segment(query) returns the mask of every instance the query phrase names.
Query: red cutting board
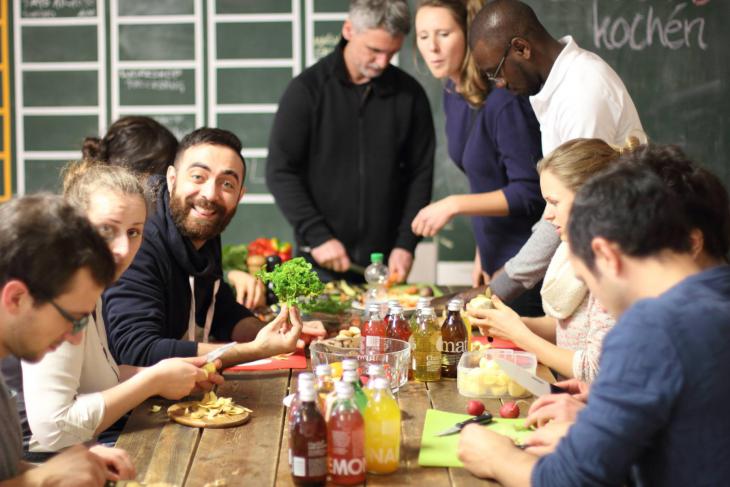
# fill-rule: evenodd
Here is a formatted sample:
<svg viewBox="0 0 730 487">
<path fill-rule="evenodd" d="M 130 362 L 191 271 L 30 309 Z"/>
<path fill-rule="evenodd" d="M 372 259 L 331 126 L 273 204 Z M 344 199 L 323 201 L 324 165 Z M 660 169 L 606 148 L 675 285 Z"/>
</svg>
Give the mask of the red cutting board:
<svg viewBox="0 0 730 487">
<path fill-rule="evenodd" d="M 521 351 L 523 350 L 511 341 L 499 338 L 494 337 L 492 341 L 488 342 L 487 337 L 481 336 L 476 336 L 472 335 L 472 342 L 478 342 L 483 344 L 488 343 L 491 345 L 492 348 L 507 349 L 511 349 Z"/>
</svg>

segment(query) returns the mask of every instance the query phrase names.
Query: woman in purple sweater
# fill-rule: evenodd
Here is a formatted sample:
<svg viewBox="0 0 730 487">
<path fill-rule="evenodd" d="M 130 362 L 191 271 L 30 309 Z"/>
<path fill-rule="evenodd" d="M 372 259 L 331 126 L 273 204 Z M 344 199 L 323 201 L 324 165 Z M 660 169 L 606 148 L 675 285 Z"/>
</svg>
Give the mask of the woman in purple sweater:
<svg viewBox="0 0 730 487">
<path fill-rule="evenodd" d="M 482 6 L 484 0 L 422 0 L 417 8 L 415 26 L 418 49 L 434 77 L 445 80 L 443 100 L 449 156 L 468 177 L 471 194 L 449 196 L 424 207 L 412 221 L 412 230 L 418 235 L 433 236 L 456 215 L 470 215 L 477 246 L 473 276 L 473 286 L 485 283 L 519 250 L 530 235 L 532 225 L 540 219 L 544 206 L 535 165 L 542 156 L 539 125 L 527 100 L 500 88 L 488 90 L 484 78 L 475 66 L 470 54 L 466 37 L 469 23 Z M 539 293 L 523 298 L 522 313 L 541 314 Z"/>
</svg>

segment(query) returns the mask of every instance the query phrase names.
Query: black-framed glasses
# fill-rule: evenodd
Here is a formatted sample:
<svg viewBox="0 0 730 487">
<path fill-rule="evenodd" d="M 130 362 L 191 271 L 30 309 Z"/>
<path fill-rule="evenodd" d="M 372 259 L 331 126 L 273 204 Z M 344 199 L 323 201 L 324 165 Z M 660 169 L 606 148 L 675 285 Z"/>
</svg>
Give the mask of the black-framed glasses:
<svg viewBox="0 0 730 487">
<path fill-rule="evenodd" d="M 51 299 L 50 303 L 59 313 L 63 318 L 71 322 L 72 326 L 72 334 L 76 334 L 85 329 L 88 324 L 89 318 L 90 316 L 87 314 L 79 318 L 74 318 L 71 314 L 56 303 Z"/>
<path fill-rule="evenodd" d="M 484 73 L 488 82 L 495 85 L 502 84 L 505 82 L 504 78 L 498 76 L 502 69 L 513 42 L 516 37 L 513 37 L 508 43 L 500 60 L 494 72 L 492 73 Z"/>
</svg>

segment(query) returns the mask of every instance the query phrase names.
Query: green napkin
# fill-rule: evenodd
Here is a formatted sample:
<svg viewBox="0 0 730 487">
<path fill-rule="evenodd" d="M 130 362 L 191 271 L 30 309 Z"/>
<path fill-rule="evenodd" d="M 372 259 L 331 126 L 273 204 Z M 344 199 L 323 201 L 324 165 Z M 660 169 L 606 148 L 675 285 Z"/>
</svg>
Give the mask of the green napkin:
<svg viewBox="0 0 730 487">
<path fill-rule="evenodd" d="M 470 418 L 470 415 L 445 412 L 433 409 L 428 409 L 426 415 L 418 461 L 420 466 L 447 467 L 463 467 L 462 463 L 458 460 L 457 453 L 459 434 L 440 437 L 434 435 L 457 423 Z M 511 438 L 521 444 L 532 431 L 524 427 L 525 418 L 511 419 L 496 418 L 486 428 Z"/>
</svg>

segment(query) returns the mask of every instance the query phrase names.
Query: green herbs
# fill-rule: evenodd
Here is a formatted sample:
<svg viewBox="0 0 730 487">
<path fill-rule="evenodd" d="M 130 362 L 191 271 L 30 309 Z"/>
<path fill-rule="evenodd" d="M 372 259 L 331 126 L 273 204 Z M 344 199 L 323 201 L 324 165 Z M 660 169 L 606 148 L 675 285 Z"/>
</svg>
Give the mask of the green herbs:
<svg viewBox="0 0 730 487">
<path fill-rule="evenodd" d="M 246 260 L 248 252 L 246 244 L 240 244 L 238 245 L 225 245 L 222 250 L 222 266 L 225 273 L 231 270 L 247 270 Z"/>
<path fill-rule="evenodd" d="M 317 275 L 312 269 L 312 265 L 303 258 L 298 257 L 276 266 L 272 272 L 268 272 L 262 268 L 256 275 L 266 283 L 271 283 L 273 291 L 281 302 L 290 305 L 295 305 L 298 297 L 304 297 L 317 296 L 324 290 L 324 286 Z"/>
</svg>

